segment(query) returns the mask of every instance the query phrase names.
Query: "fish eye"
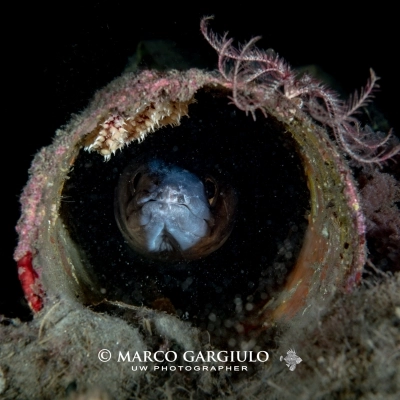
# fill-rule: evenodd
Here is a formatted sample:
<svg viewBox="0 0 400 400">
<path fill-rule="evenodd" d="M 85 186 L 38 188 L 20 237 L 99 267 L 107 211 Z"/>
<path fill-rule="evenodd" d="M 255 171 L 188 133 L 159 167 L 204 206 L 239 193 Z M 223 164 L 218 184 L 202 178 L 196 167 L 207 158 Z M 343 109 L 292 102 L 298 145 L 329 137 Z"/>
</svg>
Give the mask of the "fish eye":
<svg viewBox="0 0 400 400">
<path fill-rule="evenodd" d="M 215 198 L 216 200 L 217 190 L 218 186 L 215 180 L 211 177 L 206 177 L 204 184 L 205 190 L 206 195 L 210 205 L 213 205 Z"/>
</svg>

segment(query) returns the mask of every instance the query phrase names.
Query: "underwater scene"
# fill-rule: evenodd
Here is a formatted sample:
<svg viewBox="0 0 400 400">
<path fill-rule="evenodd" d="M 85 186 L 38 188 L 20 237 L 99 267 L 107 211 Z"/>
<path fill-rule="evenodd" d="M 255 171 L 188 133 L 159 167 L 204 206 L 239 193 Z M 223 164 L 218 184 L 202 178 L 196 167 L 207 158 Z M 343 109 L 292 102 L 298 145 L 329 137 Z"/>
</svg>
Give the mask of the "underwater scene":
<svg viewBox="0 0 400 400">
<path fill-rule="evenodd" d="M 32 106 L 25 113 L 30 122 L 13 186 L 10 229 L 10 257 L 3 276 L 0 301 L 0 399 L 224 399 L 260 398 L 367 399 L 396 398 L 400 390 L 400 139 L 395 97 L 397 89 L 386 33 L 369 33 L 355 44 L 337 27 L 323 36 L 322 15 L 314 21 L 306 9 L 292 10 L 283 27 L 272 17 L 285 12 L 277 6 L 268 18 L 253 10 L 219 13 L 204 6 L 178 17 L 172 8 L 150 18 L 117 2 L 113 9 L 122 18 L 118 21 L 101 2 L 80 14 L 66 9 L 61 23 L 38 24 L 30 41 L 38 44 L 38 62 L 31 67 L 38 79 L 29 79 Z M 325 24 L 335 26 L 342 14 L 335 10 Z M 388 10 L 377 10 L 377 15 L 390 19 Z M 60 42 L 54 47 L 52 35 Z"/>
</svg>

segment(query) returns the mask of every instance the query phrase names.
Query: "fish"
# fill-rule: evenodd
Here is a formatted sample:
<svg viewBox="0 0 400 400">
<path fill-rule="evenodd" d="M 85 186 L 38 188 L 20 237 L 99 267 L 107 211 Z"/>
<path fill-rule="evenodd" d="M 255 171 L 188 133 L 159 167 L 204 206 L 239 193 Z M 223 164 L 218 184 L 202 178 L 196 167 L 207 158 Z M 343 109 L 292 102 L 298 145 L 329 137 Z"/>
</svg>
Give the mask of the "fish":
<svg viewBox="0 0 400 400">
<path fill-rule="evenodd" d="M 233 228 L 237 201 L 235 190 L 229 185 L 207 174 L 202 178 L 182 167 L 157 159 L 136 161 L 124 169 L 119 180 L 116 190 L 114 207 L 117 224 L 126 241 L 134 251 L 150 258 L 162 260 L 190 260 L 203 258 L 220 248 L 227 240 Z"/>
</svg>

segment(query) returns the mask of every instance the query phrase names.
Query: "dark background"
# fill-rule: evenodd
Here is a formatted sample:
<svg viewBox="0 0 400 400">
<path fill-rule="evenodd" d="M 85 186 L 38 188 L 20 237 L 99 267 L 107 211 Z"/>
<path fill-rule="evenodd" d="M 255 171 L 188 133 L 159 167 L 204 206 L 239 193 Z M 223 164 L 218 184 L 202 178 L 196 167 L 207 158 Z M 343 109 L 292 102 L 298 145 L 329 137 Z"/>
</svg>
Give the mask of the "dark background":
<svg viewBox="0 0 400 400">
<path fill-rule="evenodd" d="M 189 2 L 183 7 L 172 6 L 166 2 L 161 8 L 150 2 L 110 2 L 58 3 L 49 7 L 44 5 L 22 6 L 2 18 L 9 19 L 9 27 L 3 36 L 3 66 L 6 70 L 3 77 L 3 135 L 5 147 L 3 158 L 3 185 L 5 225 L 2 237 L 5 242 L 5 259 L 1 265 L 0 286 L 0 313 L 10 317 L 23 316 L 23 304 L 12 254 L 17 238 L 14 228 L 20 212 L 18 198 L 28 178 L 28 169 L 35 153 L 42 147 L 50 144 L 56 129 L 67 123 L 72 113 L 78 113 L 85 108 L 95 91 L 119 75 L 134 52 L 139 41 L 147 39 L 170 39 L 202 55 L 210 67 L 216 66 L 217 56 L 200 34 L 199 23 L 202 16 L 214 14 L 216 19 L 210 24 L 215 32 L 222 33 L 229 30 L 230 35 L 243 42 L 256 35 L 263 35 L 258 47 L 274 49 L 293 66 L 317 64 L 339 81 L 345 90 L 352 92 L 365 84 L 371 66 L 380 78 L 381 91 L 376 95 L 376 102 L 398 134 L 400 130 L 398 115 L 399 101 L 397 97 L 400 87 L 398 77 L 396 55 L 398 51 L 398 25 L 395 9 L 385 8 L 351 10 L 337 6 L 333 3 L 319 3 L 318 9 L 304 4 L 295 6 L 285 3 L 281 6 L 264 3 L 262 9 L 251 3 L 243 3 L 238 10 L 231 3 L 228 10 Z"/>
</svg>

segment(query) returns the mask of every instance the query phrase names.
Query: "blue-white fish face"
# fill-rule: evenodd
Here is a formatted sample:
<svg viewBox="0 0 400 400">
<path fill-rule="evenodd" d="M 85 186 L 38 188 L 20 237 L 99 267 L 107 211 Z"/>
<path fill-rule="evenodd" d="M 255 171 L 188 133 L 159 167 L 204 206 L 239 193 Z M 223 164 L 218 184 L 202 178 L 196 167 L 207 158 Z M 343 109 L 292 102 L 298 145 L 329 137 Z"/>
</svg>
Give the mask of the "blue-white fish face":
<svg viewBox="0 0 400 400">
<path fill-rule="evenodd" d="M 118 224 L 125 237 L 134 249 L 141 253 L 154 257 L 167 258 L 198 258 L 206 255 L 220 247 L 229 235 L 232 228 L 233 215 L 236 204 L 236 198 L 232 190 L 225 191 L 229 196 L 221 195 L 220 207 L 215 208 L 215 199 L 218 189 L 216 182 L 213 194 L 207 196 L 204 184 L 197 176 L 186 170 L 175 166 L 167 165 L 157 160 L 141 166 L 135 169 L 128 167 L 121 178 L 116 195 L 116 216 Z M 225 203 L 227 199 L 233 204 L 227 207 Z M 221 214 L 222 204 L 226 210 Z"/>
</svg>

